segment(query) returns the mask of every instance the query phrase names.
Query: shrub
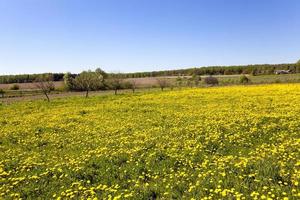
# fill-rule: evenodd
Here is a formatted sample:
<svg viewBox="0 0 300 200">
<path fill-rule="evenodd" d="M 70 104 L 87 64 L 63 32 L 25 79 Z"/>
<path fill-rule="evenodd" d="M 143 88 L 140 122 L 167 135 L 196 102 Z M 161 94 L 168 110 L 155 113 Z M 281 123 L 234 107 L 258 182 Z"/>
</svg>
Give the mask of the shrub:
<svg viewBox="0 0 300 200">
<path fill-rule="evenodd" d="M 55 85 L 54 88 L 53 87 L 51 91 L 55 91 L 53 90 L 57 91 L 62 92 L 70 90 L 64 85 L 63 86 L 57 87 L 55 89 Z"/>
<path fill-rule="evenodd" d="M 177 87 L 181 87 L 183 82 L 183 79 L 181 77 L 177 77 L 176 79 L 176 83 Z"/>
<path fill-rule="evenodd" d="M 19 90 L 20 88 L 18 84 L 15 84 L 11 86 L 10 89 L 11 90 Z"/>
<path fill-rule="evenodd" d="M 200 83 L 201 79 L 202 78 L 198 75 L 193 75 L 193 78 L 195 86 L 198 87 Z"/>
<path fill-rule="evenodd" d="M 192 88 L 193 86 L 193 82 L 192 78 L 188 78 L 186 82 L 186 84 L 187 86 Z"/>
<path fill-rule="evenodd" d="M 219 83 L 218 79 L 214 77 L 210 76 L 211 77 L 206 77 L 204 80 L 204 82 L 208 85 L 218 85 Z"/>
<path fill-rule="evenodd" d="M 4 98 L 5 91 L 2 89 L 0 89 L 0 97 L 3 98 Z"/>
<path fill-rule="evenodd" d="M 225 70 L 224 73 L 224 75 L 232 75 L 232 72 L 229 70 Z"/>
<path fill-rule="evenodd" d="M 240 83 L 245 84 L 249 83 L 250 81 L 250 80 L 247 76 L 243 75 L 240 77 Z"/>
<path fill-rule="evenodd" d="M 251 70 L 247 69 L 244 69 L 242 72 L 242 74 L 251 74 Z"/>
<path fill-rule="evenodd" d="M 255 70 L 252 70 L 251 75 L 254 76 L 258 75 L 257 69 L 253 69 Z"/>
</svg>

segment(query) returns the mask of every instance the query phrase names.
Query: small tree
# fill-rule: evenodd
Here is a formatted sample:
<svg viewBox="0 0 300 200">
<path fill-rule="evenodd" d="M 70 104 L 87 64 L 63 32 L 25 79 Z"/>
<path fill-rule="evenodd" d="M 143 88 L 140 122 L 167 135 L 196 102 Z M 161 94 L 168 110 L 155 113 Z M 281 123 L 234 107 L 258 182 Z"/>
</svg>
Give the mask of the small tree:
<svg viewBox="0 0 300 200">
<path fill-rule="evenodd" d="M 101 68 L 97 68 L 95 71 L 96 73 L 102 76 L 103 80 L 107 78 L 108 78 L 108 74 L 103 70 Z"/>
<path fill-rule="evenodd" d="M 109 84 L 110 88 L 114 90 L 115 95 L 117 95 L 118 90 L 119 90 L 123 88 L 122 81 L 121 79 L 116 77 L 117 78 L 113 78 L 111 79 Z"/>
<path fill-rule="evenodd" d="M 247 76 L 243 75 L 240 77 L 240 83 L 245 84 L 249 83 L 250 81 L 250 80 Z"/>
<path fill-rule="evenodd" d="M 48 102 L 50 102 L 50 100 L 49 96 L 50 92 L 54 90 L 55 88 L 53 81 L 53 76 L 50 74 L 46 74 L 42 75 L 36 78 L 35 82 L 35 86 L 42 91 L 42 92 L 46 97 Z"/>
<path fill-rule="evenodd" d="M 252 70 L 251 74 L 252 76 L 256 76 L 258 74 L 258 70 L 256 68 Z"/>
<path fill-rule="evenodd" d="M 76 88 L 83 91 L 87 91 L 85 96 L 87 99 L 89 95 L 89 91 L 95 90 L 101 87 L 101 85 L 103 82 L 103 77 L 102 75 L 95 72 L 89 71 L 84 71 L 79 74 L 79 75 L 75 77 L 74 81 L 75 85 Z"/>
<path fill-rule="evenodd" d="M 71 74 L 72 73 L 67 72 L 69 73 L 64 74 L 63 78 L 65 86 L 65 87 L 67 90 L 71 90 L 74 89 L 74 80 Z"/>
<path fill-rule="evenodd" d="M 137 84 L 135 80 L 131 80 L 129 81 L 128 81 L 124 83 L 124 87 L 128 89 L 132 89 L 132 91 L 134 94 L 137 87 Z"/>
<path fill-rule="evenodd" d="M 10 88 L 10 90 L 19 90 L 20 88 L 18 84 L 13 84 Z"/>
<path fill-rule="evenodd" d="M 168 83 L 166 79 L 164 78 L 159 78 L 158 77 L 157 82 L 162 91 L 164 90 L 164 87 L 165 89 L 168 85 Z"/>
<path fill-rule="evenodd" d="M 200 83 L 201 79 L 202 78 L 198 75 L 193 75 L 193 78 L 195 86 L 198 87 Z"/>
<path fill-rule="evenodd" d="M 214 77 L 210 76 L 208 78 L 207 76 L 204 80 L 204 82 L 208 85 L 213 85 L 211 86 L 215 85 L 218 85 L 219 83 L 218 79 Z"/>
</svg>

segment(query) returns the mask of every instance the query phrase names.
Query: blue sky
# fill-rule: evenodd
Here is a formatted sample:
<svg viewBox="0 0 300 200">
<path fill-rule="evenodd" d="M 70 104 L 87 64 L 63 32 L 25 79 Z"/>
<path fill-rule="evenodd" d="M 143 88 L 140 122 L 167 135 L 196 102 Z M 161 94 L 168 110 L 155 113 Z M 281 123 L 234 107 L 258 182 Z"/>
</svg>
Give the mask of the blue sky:
<svg viewBox="0 0 300 200">
<path fill-rule="evenodd" d="M 100 67 L 109 72 L 123 72 L 146 71 L 217 65 L 253 64 L 258 63 L 283 63 L 296 62 L 300 57 L 300 0 L 295 0 L 0 0 L 0 74 L 9 74 L 51 72 L 79 72 L 85 69 L 93 69 Z"/>
</svg>

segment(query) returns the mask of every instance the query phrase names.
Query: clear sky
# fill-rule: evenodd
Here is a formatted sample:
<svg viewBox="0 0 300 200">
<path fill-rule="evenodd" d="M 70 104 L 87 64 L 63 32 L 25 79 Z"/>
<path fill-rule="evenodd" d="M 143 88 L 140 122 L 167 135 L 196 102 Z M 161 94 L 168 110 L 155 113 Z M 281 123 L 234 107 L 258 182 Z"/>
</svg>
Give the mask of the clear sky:
<svg viewBox="0 0 300 200">
<path fill-rule="evenodd" d="M 100 67 L 109 72 L 123 72 L 146 71 L 183 68 L 200 66 L 269 63 L 283 63 L 296 62 L 300 57 L 300 0 L 295 0 L 0 0 L 0 74 L 9 74 L 51 72 L 79 72 L 85 69 L 93 69 Z"/>
</svg>

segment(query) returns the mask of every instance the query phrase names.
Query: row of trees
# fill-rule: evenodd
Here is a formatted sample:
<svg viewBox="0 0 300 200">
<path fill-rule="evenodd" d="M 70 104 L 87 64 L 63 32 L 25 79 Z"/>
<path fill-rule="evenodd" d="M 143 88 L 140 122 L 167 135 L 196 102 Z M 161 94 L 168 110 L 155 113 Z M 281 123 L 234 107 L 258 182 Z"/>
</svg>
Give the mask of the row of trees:
<svg viewBox="0 0 300 200">
<path fill-rule="evenodd" d="M 200 76 L 199 75 L 195 75 L 191 77 L 178 77 L 174 83 L 174 81 L 170 81 L 170 79 L 164 78 L 160 78 L 156 79 L 157 81 L 158 86 L 160 87 L 163 92 L 164 88 L 168 87 L 172 89 L 175 87 L 179 88 L 184 87 L 199 87 L 200 83 L 202 80 Z M 204 78 L 203 81 L 206 85 L 215 86 L 213 85 L 218 85 L 219 83 L 218 79 L 215 77 L 210 76 Z"/>
<path fill-rule="evenodd" d="M 114 74 L 114 76 L 119 76 L 123 78 L 133 78 L 148 77 L 171 76 L 181 76 L 186 75 L 184 76 L 199 75 L 235 75 L 242 74 L 263 75 L 274 74 L 274 70 L 289 70 L 293 73 L 300 73 L 300 62 L 298 61 L 297 63 L 283 64 L 276 64 L 272 65 L 268 64 L 255 65 L 237 66 L 214 66 L 197 68 L 193 68 L 174 70 L 157 71 L 149 72 L 130 73 L 118 74 Z"/>
<path fill-rule="evenodd" d="M 55 90 L 54 79 L 52 74 L 42 74 L 38 76 L 37 76 L 35 80 L 34 79 L 34 84 L 36 87 L 38 89 L 45 95 L 48 101 L 50 101 L 49 95 L 51 91 Z M 6 91 L 2 89 L 0 89 L 0 97 L 3 98 L 5 97 Z M 9 89 L 12 90 L 19 90 L 19 85 L 15 84 Z"/>
<path fill-rule="evenodd" d="M 63 78 L 64 79 L 65 89 L 71 91 L 85 91 L 85 97 L 88 97 L 90 91 L 103 90 L 108 90 L 106 89 L 114 90 L 115 94 L 121 89 L 131 89 L 134 93 L 137 87 L 136 80 L 125 80 L 118 77 L 112 77 L 107 74 L 102 70 L 98 68 L 94 71 L 84 71 L 76 76 L 74 76 L 70 73 L 66 73 Z M 159 86 L 163 90 L 169 86 L 172 90 L 175 86 L 177 87 L 188 86 L 192 87 L 195 86 L 199 86 L 201 79 L 200 75 L 195 75 L 190 78 L 186 77 L 178 77 L 175 82 L 170 79 L 164 78 L 160 78 L 156 79 L 158 88 Z M 34 82 L 36 88 L 40 90 L 45 96 L 48 101 L 50 101 L 49 95 L 55 88 L 52 74 L 43 74 L 36 78 Z M 218 85 L 218 79 L 214 77 L 206 77 L 203 81 L 209 85 Z M 0 95 L 4 96 L 4 91 L 0 91 Z"/>
<path fill-rule="evenodd" d="M 129 81 L 125 81 L 122 79 L 118 77 L 112 77 L 108 74 L 99 68 L 94 71 L 84 71 L 78 75 L 74 77 L 69 73 L 65 74 L 63 78 L 64 78 L 64 82 L 67 90 L 76 91 L 85 91 L 86 93 L 86 97 L 88 97 L 90 91 L 103 90 L 105 90 L 110 89 L 115 91 L 115 94 L 117 94 L 118 90 L 123 89 L 132 89 L 134 93 L 135 92 L 136 86 L 136 82 L 133 80 Z"/>
<path fill-rule="evenodd" d="M 46 73 L 42 74 L 30 74 L 12 75 L 4 75 L 0 76 L 0 84 L 18 83 L 32 83 L 36 81 L 36 80 L 42 76 L 48 76 L 49 74 L 50 73 Z M 59 81 L 63 80 L 64 73 L 51 73 L 51 78 L 52 76 L 53 81 Z M 76 76 L 76 74 L 73 74 L 73 76 Z"/>
<path fill-rule="evenodd" d="M 242 66 L 217 66 L 194 68 L 183 69 L 175 70 L 170 70 L 147 72 L 130 73 L 106 74 L 111 77 L 118 78 L 129 78 L 152 77 L 168 76 L 201 75 L 220 75 L 243 74 L 249 74 L 256 75 L 269 74 L 273 74 L 275 70 L 289 70 L 293 73 L 300 73 L 300 60 L 296 63 L 282 64 L 269 65 L 271 64 L 250 65 Z M 30 83 L 35 81 L 39 77 L 44 74 L 25 74 L 23 75 L 8 75 L 0 76 L 0 83 Z M 53 81 L 60 81 L 64 80 L 64 75 L 66 74 L 60 73 L 54 73 L 50 75 L 53 77 Z M 70 77 L 74 78 L 79 74 L 69 74 Z"/>
<path fill-rule="evenodd" d="M 111 77 L 102 70 L 98 69 L 94 71 L 84 71 L 78 75 L 74 76 L 68 72 L 64 76 L 65 90 L 74 91 L 85 91 L 85 97 L 88 97 L 90 91 L 105 90 L 114 90 L 116 95 L 119 89 L 131 89 L 134 93 L 137 87 L 136 80 L 127 80 L 119 78 Z M 177 79 L 159 78 L 156 79 L 156 86 L 160 87 L 162 91 L 168 87 L 172 89 L 175 87 L 179 88 L 184 87 L 198 87 L 202 81 L 204 84 L 212 86 L 220 84 L 216 77 L 209 76 L 202 79 L 200 75 L 194 75 L 191 77 L 178 77 Z M 43 74 L 36 78 L 34 84 L 45 96 L 48 101 L 50 101 L 49 95 L 55 88 L 54 81 L 52 74 Z M 244 75 L 240 77 L 240 83 L 245 84 L 249 83 L 250 79 Z M 0 89 L 0 97 L 4 97 L 5 91 Z"/>
<path fill-rule="evenodd" d="M 90 71 L 84 71 L 76 75 L 69 73 L 64 74 L 63 78 L 64 82 L 65 90 L 72 91 L 85 91 L 85 97 L 88 97 L 90 91 L 103 90 L 114 90 L 115 94 L 117 94 L 118 90 L 123 89 L 131 89 L 134 93 L 136 89 L 136 81 L 134 80 L 126 81 L 120 78 L 116 77 L 112 77 L 108 74 L 99 68 L 94 71 L 88 70 Z M 48 101 L 50 101 L 49 95 L 55 88 L 54 81 L 56 80 L 52 73 L 47 74 L 42 74 L 37 76 L 33 82 L 36 88 L 40 90 L 44 94 Z M 18 84 L 14 84 L 9 90 L 18 90 L 19 88 Z M 0 92 L 0 97 L 4 97 L 5 91 L 1 89 Z"/>
</svg>

